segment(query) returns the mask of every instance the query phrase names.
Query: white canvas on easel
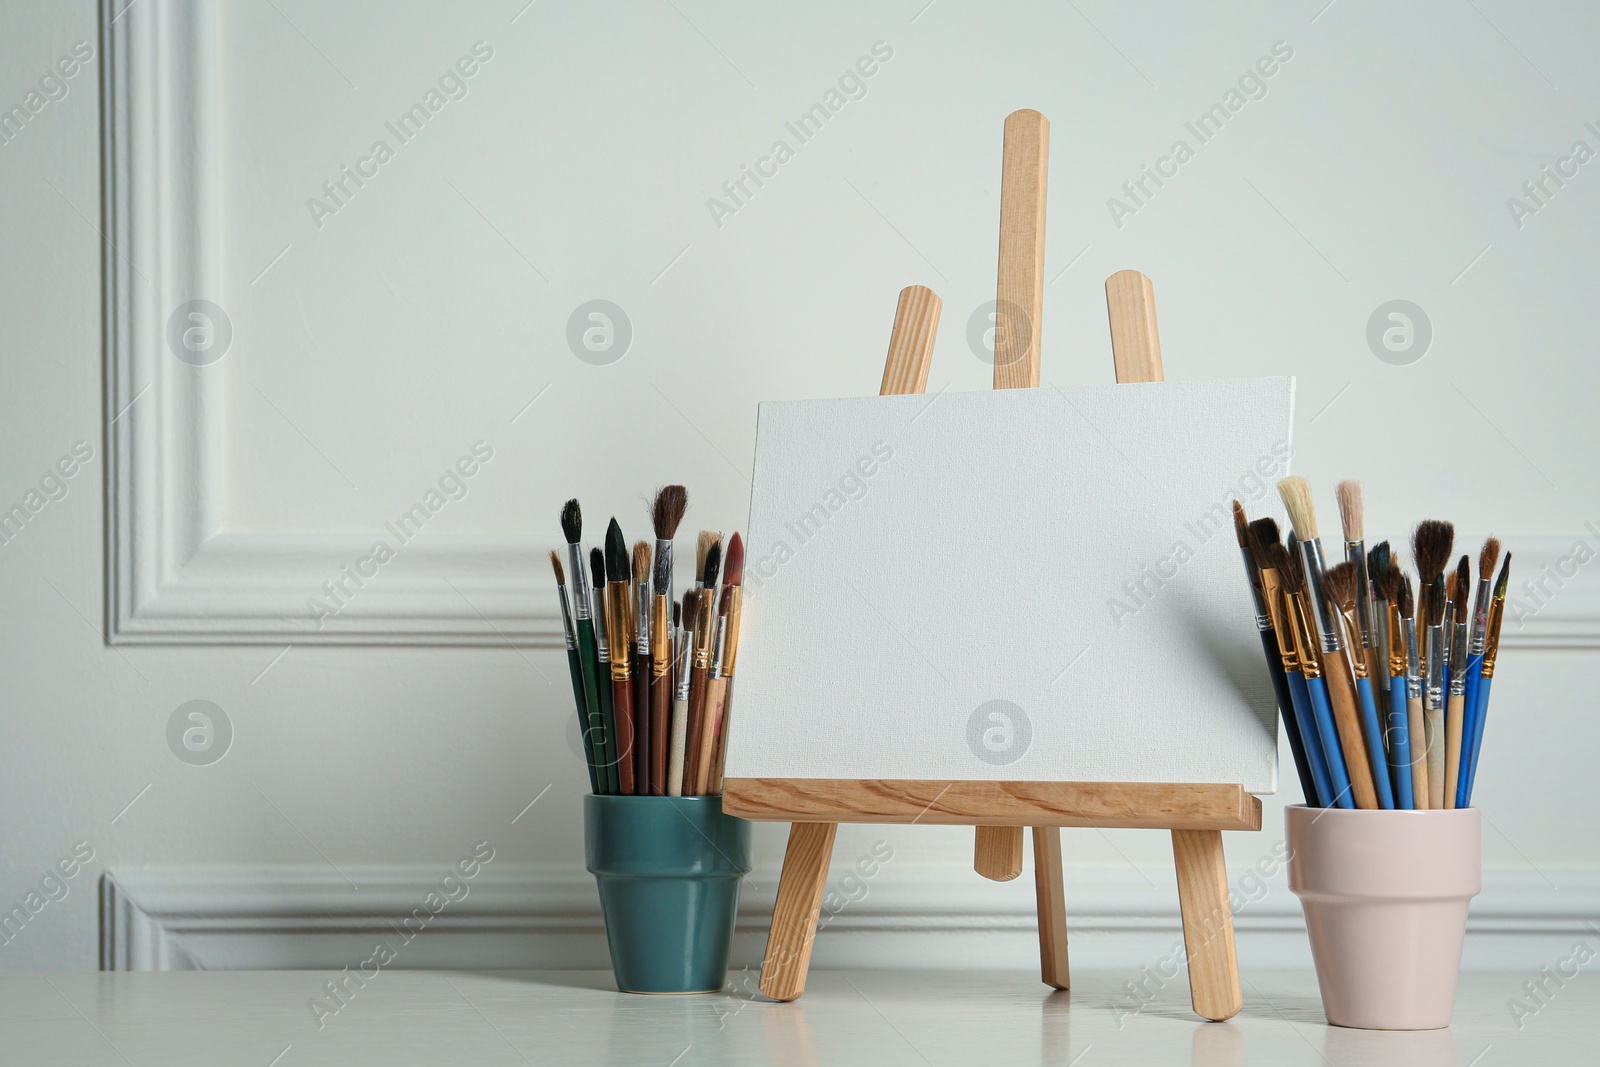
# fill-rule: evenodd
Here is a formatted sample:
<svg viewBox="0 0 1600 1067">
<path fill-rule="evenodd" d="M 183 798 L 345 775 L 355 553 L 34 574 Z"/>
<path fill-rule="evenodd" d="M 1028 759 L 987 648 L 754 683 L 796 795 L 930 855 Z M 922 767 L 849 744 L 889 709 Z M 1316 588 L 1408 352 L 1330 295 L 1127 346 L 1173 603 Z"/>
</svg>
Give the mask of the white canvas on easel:
<svg viewBox="0 0 1600 1067">
<path fill-rule="evenodd" d="M 1254 795 L 1276 791 L 1276 710 L 1229 514 L 1229 500 L 1265 501 L 1275 478 L 1287 473 L 1293 409 L 1291 378 L 772 402 L 760 408 L 747 555 L 738 719 L 727 758 L 729 778 L 918 779 L 1241 784 Z"/>
</svg>

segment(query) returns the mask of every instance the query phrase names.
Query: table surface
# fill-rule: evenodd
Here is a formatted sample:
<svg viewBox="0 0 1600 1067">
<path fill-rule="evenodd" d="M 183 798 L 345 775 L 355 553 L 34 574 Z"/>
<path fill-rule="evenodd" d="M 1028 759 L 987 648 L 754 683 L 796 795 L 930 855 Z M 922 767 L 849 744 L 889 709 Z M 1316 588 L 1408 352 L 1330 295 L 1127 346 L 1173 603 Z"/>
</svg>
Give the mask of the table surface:
<svg viewBox="0 0 1600 1067">
<path fill-rule="evenodd" d="M 1537 973 L 1487 972 L 1462 975 L 1451 1029 L 1404 1034 L 1327 1027 L 1311 972 L 1256 971 L 1246 975 L 1244 1012 L 1226 1024 L 1202 1023 L 1188 1011 L 1186 980 L 1149 974 L 1137 995 L 1127 985 L 1140 976 L 1123 971 L 1075 973 L 1073 992 L 1051 994 L 1028 972 L 813 971 L 805 997 L 787 1005 L 730 993 L 690 997 L 634 996 L 615 993 L 608 972 L 382 971 L 359 987 L 351 978 L 342 1002 L 328 998 L 326 983 L 344 977 L 332 971 L 0 974 L 0 1060 L 7 1064 L 139 1067 L 303 1067 L 307 1065 L 442 1064 L 478 1066 L 542 1064 L 690 1065 L 695 1064 L 1045 1064 L 1096 1067 L 1115 1064 L 1444 1065 L 1591 1063 L 1600 1044 L 1600 979 L 1580 973 L 1535 1001 L 1522 986 Z M 329 1008 L 319 1015 L 310 1004 L 320 997 Z M 739 990 L 747 975 L 734 974 L 730 986 Z M 1514 1017 L 1513 997 L 1529 1010 Z"/>
</svg>

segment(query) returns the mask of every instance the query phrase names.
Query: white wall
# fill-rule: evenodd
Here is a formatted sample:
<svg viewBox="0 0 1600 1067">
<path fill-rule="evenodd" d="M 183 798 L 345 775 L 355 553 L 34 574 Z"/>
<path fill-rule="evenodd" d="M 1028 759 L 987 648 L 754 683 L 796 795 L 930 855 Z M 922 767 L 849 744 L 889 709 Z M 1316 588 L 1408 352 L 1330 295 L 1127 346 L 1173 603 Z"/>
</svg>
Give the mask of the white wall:
<svg viewBox="0 0 1600 1067">
<path fill-rule="evenodd" d="M 430 533 L 514 534 L 553 545 L 559 501 L 580 492 L 593 522 L 615 511 L 642 532 L 642 495 L 666 480 L 690 485 L 697 524 L 741 526 L 757 400 L 874 392 L 898 288 L 923 282 L 946 300 L 929 390 L 986 388 L 990 371 L 968 348 L 968 316 L 993 294 L 1001 120 L 1014 107 L 1036 106 L 1054 123 L 1043 369 L 1047 383 L 1110 381 L 1102 278 L 1131 265 L 1154 278 L 1170 378 L 1296 373 L 1301 383 L 1296 467 L 1319 484 L 1363 478 L 1371 530 L 1399 537 L 1418 517 L 1451 516 L 1468 535 L 1600 541 L 1594 451 L 1591 301 L 1600 186 L 1587 165 L 1520 227 L 1506 201 L 1580 139 L 1600 150 L 1600 81 L 1587 54 L 1600 18 L 1585 5 L 1430 4 L 1131 9 L 1121 5 L 838 4 L 797 9 L 681 4 L 328 5 L 230 4 L 222 24 L 224 292 L 236 339 L 221 363 L 228 529 L 365 534 L 411 503 L 475 439 L 493 440 L 497 457 Z M 81 439 L 95 455 L 0 553 L 0 911 L 23 899 L 82 840 L 95 858 L 0 951 L 0 968 L 83 968 L 97 965 L 96 881 L 101 871 L 229 865 L 304 870 L 443 866 L 484 838 L 536 885 L 581 863 L 582 767 L 568 747 L 569 693 L 555 648 L 297 647 L 106 645 L 105 425 L 101 325 L 101 215 L 99 72 L 91 65 L 0 150 L 0 327 L 5 361 L 0 502 L 9 507 Z M 1597 725 L 1586 700 L 1596 652 L 1519 646 L 1503 656 L 1478 799 L 1485 812 L 1486 912 L 1527 934 L 1496 957 L 1538 965 L 1579 916 L 1600 914 L 1600 834 L 1589 814 Z M 480 39 L 495 51 L 456 100 L 319 229 L 305 202 Z M 79 39 L 100 47 L 95 6 L 83 1 L 0 8 L 0 105 L 11 106 Z M 706 201 L 759 157 L 878 40 L 894 51 L 855 99 L 720 226 Z M 847 863 L 884 837 L 913 912 L 917 879 L 964 885 L 971 833 L 925 827 L 844 830 L 836 855 Z M 1136 867 L 1163 886 L 1169 845 L 1158 833 L 1071 831 L 1072 895 L 1104 904 Z M 580 363 L 563 338 L 572 308 L 598 296 L 623 306 L 636 333 L 628 356 L 608 368 Z M 1369 314 L 1397 297 L 1423 306 L 1435 333 L 1425 359 L 1404 368 L 1379 362 L 1364 339 Z M 203 768 L 175 759 L 165 733 L 174 708 L 197 698 L 223 707 L 236 732 L 227 757 Z M 1184 128 L 1282 40 L 1293 53 L 1215 139 L 1202 145 Z M 1181 137 L 1195 156 L 1119 227 L 1106 202 Z M 1280 800 L 1269 801 L 1263 838 L 1230 840 L 1230 855 L 1246 865 L 1281 836 Z M 1586 571 L 1556 595 L 1545 616 L 1587 613 Z M 1024 938 L 989 945 L 987 962 L 1032 966 Z M 782 830 L 758 832 L 759 863 L 778 862 Z M 1143 945 L 1093 958 L 1131 967 L 1148 958 Z"/>
</svg>

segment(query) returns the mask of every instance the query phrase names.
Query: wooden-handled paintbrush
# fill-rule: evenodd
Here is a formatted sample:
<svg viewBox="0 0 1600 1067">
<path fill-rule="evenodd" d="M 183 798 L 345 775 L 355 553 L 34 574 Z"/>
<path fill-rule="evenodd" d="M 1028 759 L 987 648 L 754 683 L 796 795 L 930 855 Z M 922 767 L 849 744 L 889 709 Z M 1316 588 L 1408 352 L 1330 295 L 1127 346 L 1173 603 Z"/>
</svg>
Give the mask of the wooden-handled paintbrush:
<svg viewBox="0 0 1600 1067">
<path fill-rule="evenodd" d="M 714 763 L 710 785 L 710 793 L 721 794 L 727 750 L 742 607 L 742 575 L 745 558 L 744 547 L 740 534 L 735 532 L 728 545 L 724 575 L 724 595 L 729 601 L 726 630 L 720 672 L 726 681 L 721 710 L 714 725 Z"/>
<path fill-rule="evenodd" d="M 1361 647 L 1358 590 L 1363 580 L 1360 567 L 1348 560 L 1326 571 L 1325 588 L 1342 616 L 1347 660 L 1355 684 L 1362 730 L 1379 809 L 1391 810 L 1395 807 L 1386 754 L 1383 743 L 1383 732 L 1368 671 L 1366 649 Z"/>
<path fill-rule="evenodd" d="M 1325 795 L 1325 807 L 1354 808 L 1351 784 L 1323 673 L 1304 583 L 1303 562 L 1296 551 L 1285 547 L 1279 560 L 1284 584 L 1284 598 L 1299 667 L 1306 684 L 1308 703 L 1328 778 L 1328 789 Z"/>
<path fill-rule="evenodd" d="M 1284 656 L 1279 644 L 1260 569 L 1260 562 L 1251 551 L 1250 539 L 1252 524 L 1248 523 L 1243 505 L 1235 499 L 1232 506 L 1236 538 L 1254 603 L 1257 627 L 1292 755 L 1307 805 L 1319 806 L 1315 782 L 1295 714 L 1288 676 L 1283 665 Z M 1256 521 L 1270 525 L 1270 542 L 1277 545 L 1279 537 L 1276 523 L 1270 518 Z M 1261 528 L 1261 539 L 1265 542 L 1269 536 L 1267 526 Z"/>
<path fill-rule="evenodd" d="M 688 746 L 688 719 L 692 681 L 693 632 L 700 593 L 693 588 L 685 592 L 682 605 L 681 619 L 674 656 L 674 698 L 671 716 L 669 748 L 668 795 L 676 796 L 684 795 L 685 777 Z"/>
<path fill-rule="evenodd" d="M 715 744 L 718 726 L 723 713 L 727 689 L 727 678 L 723 675 L 724 655 L 731 590 L 725 584 L 720 599 L 713 634 L 712 654 L 706 686 L 705 708 L 696 761 L 696 792 L 700 795 L 709 795 L 714 774 Z"/>
<path fill-rule="evenodd" d="M 604 568 L 607 639 L 614 729 L 617 743 L 617 762 L 620 792 L 624 795 L 636 795 L 634 727 L 630 654 L 628 649 L 630 564 L 629 552 L 616 520 L 612 519 L 607 531 L 603 564 Z M 603 573 L 596 567 L 597 576 Z"/>
<path fill-rule="evenodd" d="M 1356 806 L 1373 810 L 1379 807 L 1375 784 L 1365 756 L 1366 748 L 1361 732 L 1359 702 L 1355 681 L 1339 635 L 1343 625 L 1326 592 L 1323 559 L 1311 490 L 1304 478 L 1289 477 L 1280 480 L 1278 486 L 1296 535 L 1304 572 L 1306 597 L 1316 618 L 1319 657 L 1326 679 L 1327 689 Z"/>
<path fill-rule="evenodd" d="M 603 706 L 609 701 L 608 676 L 603 677 L 599 665 L 599 644 L 591 607 L 592 603 L 584 552 L 581 546 L 582 516 L 579 500 L 573 498 L 564 504 L 560 517 L 562 532 L 567 543 L 576 613 L 575 626 L 584 685 L 584 701 L 589 725 L 586 734 L 590 739 L 597 760 L 603 793 L 613 794 L 617 792 L 618 785 Z"/>
<path fill-rule="evenodd" d="M 1445 712 L 1446 743 L 1445 756 L 1445 806 L 1451 810 L 1457 807 L 1465 712 L 1466 668 L 1468 649 L 1468 600 L 1471 583 L 1468 556 L 1462 555 L 1452 582 L 1453 630 L 1450 645 L 1449 681 Z"/>
<path fill-rule="evenodd" d="M 1383 555 L 1384 566 L 1375 583 L 1379 592 L 1375 623 L 1385 636 L 1382 645 L 1386 652 L 1385 660 L 1388 670 L 1380 703 L 1387 703 L 1389 771 L 1393 782 L 1396 807 L 1402 809 L 1415 808 L 1411 763 L 1410 729 L 1407 712 L 1406 651 L 1402 615 L 1399 602 L 1403 577 L 1398 567 L 1390 562 L 1386 550 Z M 1375 548 L 1369 559 L 1377 559 L 1379 550 Z"/>
<path fill-rule="evenodd" d="M 585 760 L 591 783 L 591 791 L 597 795 L 602 792 L 597 760 L 594 752 L 584 685 L 582 664 L 579 653 L 576 630 L 563 569 L 558 552 L 551 550 L 549 556 L 556 580 L 567 654 Z"/>
<path fill-rule="evenodd" d="M 1418 643 L 1421 648 L 1423 713 L 1427 736 L 1423 739 L 1428 778 L 1427 806 L 1431 809 L 1443 809 L 1443 758 L 1444 754 L 1443 717 L 1445 690 L 1445 668 L 1443 619 L 1446 599 L 1442 574 L 1453 547 L 1454 528 L 1451 523 L 1439 520 L 1424 520 L 1413 531 L 1412 548 L 1418 575 Z M 1414 735 L 1412 740 L 1414 749 L 1419 739 Z"/>
<path fill-rule="evenodd" d="M 635 782 L 638 795 L 658 795 L 652 772 L 653 739 L 651 729 L 650 699 L 652 606 L 650 588 L 651 564 L 651 547 L 649 541 L 639 540 L 633 545 L 631 562 L 632 664 L 632 714 L 634 722 L 635 754 Z"/>
<path fill-rule="evenodd" d="M 720 535 L 715 535 L 707 551 L 697 584 L 698 596 L 693 629 L 693 662 L 691 666 L 684 780 L 684 795 L 696 795 L 700 779 L 702 733 L 705 728 L 706 698 L 715 625 L 715 591 L 721 556 Z"/>
<path fill-rule="evenodd" d="M 1473 739 L 1478 735 L 1477 722 L 1478 698 L 1488 631 L 1489 604 L 1492 598 L 1491 581 L 1499 560 L 1501 545 L 1498 539 L 1492 536 L 1486 539 L 1480 554 L 1466 671 L 1463 763 L 1458 782 L 1457 807 L 1466 807 L 1468 803 L 1471 764 L 1474 757 Z"/>
<path fill-rule="evenodd" d="M 673 596 L 674 537 L 687 508 L 687 493 L 683 485 L 668 485 L 659 490 L 652 507 L 652 527 L 656 539 L 654 565 L 652 573 L 651 662 L 649 682 L 651 759 L 651 785 L 654 795 L 668 795 L 673 663 L 672 633 L 668 625 Z"/>
</svg>

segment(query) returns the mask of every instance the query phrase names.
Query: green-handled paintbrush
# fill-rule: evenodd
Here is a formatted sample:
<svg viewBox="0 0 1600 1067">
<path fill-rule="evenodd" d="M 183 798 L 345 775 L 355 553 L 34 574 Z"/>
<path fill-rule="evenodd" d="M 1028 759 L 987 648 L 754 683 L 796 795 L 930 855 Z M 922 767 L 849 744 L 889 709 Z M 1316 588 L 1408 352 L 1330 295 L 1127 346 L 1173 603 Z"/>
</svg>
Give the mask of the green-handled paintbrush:
<svg viewBox="0 0 1600 1067">
<path fill-rule="evenodd" d="M 591 734 L 581 659 L 578 649 L 577 636 L 563 569 L 558 552 L 551 550 L 550 559 L 557 583 L 569 668 L 586 764 L 590 778 L 592 792 L 601 794 L 600 777 Z"/>
<path fill-rule="evenodd" d="M 591 614 L 591 600 L 584 553 L 581 546 L 582 516 L 578 499 L 570 499 L 563 507 L 560 520 L 563 534 L 567 543 L 570 567 L 573 573 L 572 588 L 575 602 L 577 649 L 582 673 L 585 709 L 589 725 L 587 736 L 596 756 L 601 792 L 613 794 L 618 790 L 613 760 L 610 756 L 601 702 L 602 686 L 598 668 L 596 635 Z M 609 694 L 609 675 L 604 678 L 604 693 Z"/>
</svg>

